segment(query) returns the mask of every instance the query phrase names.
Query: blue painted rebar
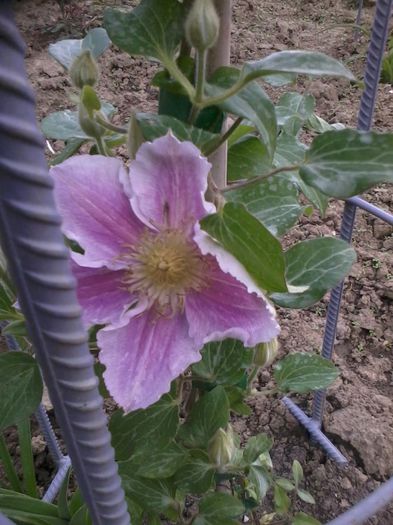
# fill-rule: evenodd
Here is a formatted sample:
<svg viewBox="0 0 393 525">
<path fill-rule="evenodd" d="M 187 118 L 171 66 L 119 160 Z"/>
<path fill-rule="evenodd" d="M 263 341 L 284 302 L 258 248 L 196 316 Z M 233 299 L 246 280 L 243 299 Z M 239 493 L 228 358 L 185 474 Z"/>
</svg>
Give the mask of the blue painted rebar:
<svg viewBox="0 0 393 525">
<path fill-rule="evenodd" d="M 44 142 L 36 124 L 34 98 L 26 77 L 24 61 L 25 46 L 14 23 L 10 0 L 1 0 L 0 5 L 0 229 L 2 249 L 10 263 L 9 268 L 26 320 L 28 331 L 68 450 L 82 495 L 94 525 L 130 525 L 130 519 L 112 448 L 101 396 L 98 391 L 98 381 L 93 369 L 94 361 L 88 349 L 86 332 L 83 327 L 75 289 L 75 281 L 71 272 L 68 250 L 65 246 L 60 226 L 61 222 L 54 203 L 53 182 L 49 176 L 44 153 Z"/>
<path fill-rule="evenodd" d="M 15 525 L 15 523 L 10 520 L 5 516 L 1 513 L 0 514 L 0 525 Z"/>
<path fill-rule="evenodd" d="M 365 523 L 370 518 L 389 504 L 393 498 L 393 476 L 367 497 L 347 511 L 326 525 L 360 525 Z"/>
<path fill-rule="evenodd" d="M 388 36 L 390 17 L 393 4 L 393 0 L 377 0 L 376 10 L 368 52 L 364 80 L 365 88 L 361 98 L 358 120 L 358 130 L 367 131 L 371 129 L 383 57 Z M 325 331 L 322 349 L 322 356 L 328 359 L 332 358 L 343 288 L 343 282 L 332 291 L 328 309 Z M 342 239 L 351 242 L 354 227 L 358 197 L 355 197 L 355 201 L 347 201 L 344 208 L 341 230 L 340 234 Z M 319 390 L 314 397 L 312 417 L 321 427 L 326 397 L 326 390 Z"/>
<path fill-rule="evenodd" d="M 282 400 L 285 405 L 291 413 L 299 422 L 303 426 L 304 426 L 311 436 L 335 462 L 341 465 L 346 465 L 348 462 L 346 458 L 332 443 L 323 433 L 316 422 L 305 414 L 292 400 L 285 396 Z"/>
<path fill-rule="evenodd" d="M 57 472 L 51 483 L 42 498 L 44 502 L 45 501 L 50 503 L 53 502 L 60 490 L 69 470 L 71 466 L 71 462 L 69 456 L 64 456 L 59 463 Z"/>
<path fill-rule="evenodd" d="M 359 197 L 353 197 L 346 200 L 373 215 L 379 218 L 385 222 L 393 225 L 393 214 L 386 211 L 378 207 L 371 203 L 370 203 Z"/>
</svg>

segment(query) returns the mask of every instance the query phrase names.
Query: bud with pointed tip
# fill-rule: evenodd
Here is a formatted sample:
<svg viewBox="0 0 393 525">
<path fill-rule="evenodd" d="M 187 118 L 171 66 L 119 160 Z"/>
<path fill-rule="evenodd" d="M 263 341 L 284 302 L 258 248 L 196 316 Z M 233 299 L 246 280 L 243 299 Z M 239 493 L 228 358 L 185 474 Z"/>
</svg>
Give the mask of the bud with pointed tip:
<svg viewBox="0 0 393 525">
<path fill-rule="evenodd" d="M 253 364 L 258 367 L 265 367 L 271 364 L 274 360 L 277 355 L 278 351 L 278 347 L 279 347 L 277 338 L 275 338 L 270 341 L 266 343 L 261 343 L 256 346 L 254 350 L 253 360 Z"/>
<path fill-rule="evenodd" d="M 79 56 L 75 58 L 70 68 L 70 74 L 73 85 L 81 90 L 85 85 L 94 86 L 97 81 L 99 76 L 99 72 L 97 64 L 90 50 L 84 50 Z"/>
<path fill-rule="evenodd" d="M 221 428 L 219 428 L 211 439 L 208 446 L 208 453 L 210 461 L 217 467 L 218 471 L 225 470 L 225 466 L 231 463 L 236 451 L 236 446 L 234 441 L 234 437 L 232 428 L 229 424 L 227 431 Z"/>
<path fill-rule="evenodd" d="M 144 141 L 144 137 L 139 123 L 136 118 L 134 113 L 132 113 L 129 121 L 128 126 L 127 145 L 130 159 L 135 159 L 136 153 L 141 145 L 142 145 Z"/>
<path fill-rule="evenodd" d="M 213 0 L 195 0 L 193 5 L 190 10 L 185 23 L 185 31 L 186 37 L 190 45 L 199 51 L 204 51 L 214 46 L 219 33 L 219 18 L 214 5 Z"/>
</svg>

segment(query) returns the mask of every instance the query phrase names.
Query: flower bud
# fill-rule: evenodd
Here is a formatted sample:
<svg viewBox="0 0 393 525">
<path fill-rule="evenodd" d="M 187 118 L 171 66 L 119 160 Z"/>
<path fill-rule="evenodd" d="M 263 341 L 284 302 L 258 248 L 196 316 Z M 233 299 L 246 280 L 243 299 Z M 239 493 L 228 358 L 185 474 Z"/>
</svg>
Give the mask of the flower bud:
<svg viewBox="0 0 393 525">
<path fill-rule="evenodd" d="M 95 138 L 101 137 L 105 133 L 105 129 L 101 125 L 97 123 L 86 108 L 82 101 L 79 105 L 79 111 L 78 113 L 80 126 L 85 133 L 90 137 Z"/>
<path fill-rule="evenodd" d="M 278 351 L 278 341 L 276 337 L 270 341 L 266 343 L 261 343 L 256 346 L 254 350 L 253 361 L 254 365 L 258 367 L 265 367 L 271 364 L 274 360 L 277 355 Z"/>
<path fill-rule="evenodd" d="M 70 74 L 73 85 L 81 89 L 86 85 L 94 86 L 98 79 L 99 73 L 97 63 L 92 55 L 90 50 L 84 50 L 79 56 L 75 58 L 70 68 Z"/>
<path fill-rule="evenodd" d="M 214 5 L 213 0 L 195 0 L 186 20 L 185 25 L 185 31 L 186 37 L 190 45 L 199 51 L 204 51 L 214 46 L 218 36 L 220 21 Z"/>
<path fill-rule="evenodd" d="M 233 458 L 236 451 L 236 446 L 234 442 L 234 437 L 232 428 L 228 425 L 228 429 L 226 432 L 223 428 L 219 428 L 211 439 L 208 446 L 208 452 L 209 458 L 212 463 L 217 466 L 219 470 L 226 466 L 227 464 L 231 462 Z"/>
<path fill-rule="evenodd" d="M 128 126 L 127 145 L 130 159 L 135 159 L 136 153 L 141 145 L 142 145 L 144 141 L 144 137 L 139 123 L 136 118 L 134 113 L 132 113 L 129 121 Z"/>
</svg>

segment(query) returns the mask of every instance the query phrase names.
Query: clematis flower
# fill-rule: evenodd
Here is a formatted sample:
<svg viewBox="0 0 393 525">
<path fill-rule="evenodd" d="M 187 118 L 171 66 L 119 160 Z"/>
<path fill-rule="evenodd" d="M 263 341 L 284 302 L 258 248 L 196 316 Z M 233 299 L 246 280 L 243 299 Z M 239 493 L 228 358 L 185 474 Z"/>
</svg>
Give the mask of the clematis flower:
<svg viewBox="0 0 393 525">
<path fill-rule="evenodd" d="M 72 253 L 73 270 L 78 282 L 78 297 L 84 312 L 84 320 L 87 325 L 102 324 L 106 326 L 98 331 L 97 340 L 100 351 L 99 358 L 106 368 L 104 378 L 108 389 L 119 405 L 126 411 L 147 407 L 169 390 L 171 381 L 201 358 L 200 351 L 205 343 L 231 337 L 241 340 L 248 348 L 276 337 L 279 331 L 274 310 L 241 265 L 235 259 L 199 228 L 198 221 L 207 214 L 214 212 L 216 207 L 204 199 L 210 165 L 192 143 L 179 141 L 170 134 L 141 146 L 128 172 L 120 160 L 108 157 L 83 155 L 69 159 L 51 170 L 55 183 L 55 198 L 63 220 L 63 232 L 83 248 L 84 254 Z"/>
</svg>

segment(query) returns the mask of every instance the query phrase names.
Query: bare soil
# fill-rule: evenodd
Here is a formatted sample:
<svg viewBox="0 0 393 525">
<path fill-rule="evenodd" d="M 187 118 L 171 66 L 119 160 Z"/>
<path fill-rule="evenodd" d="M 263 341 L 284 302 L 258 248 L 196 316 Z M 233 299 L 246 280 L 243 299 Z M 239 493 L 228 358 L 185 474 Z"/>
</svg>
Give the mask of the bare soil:
<svg viewBox="0 0 393 525">
<path fill-rule="evenodd" d="M 317 506 L 302 504 L 302 510 L 313 515 L 324 523 L 348 509 L 393 474 L 393 377 L 392 373 L 393 345 L 393 272 L 392 268 L 393 228 L 359 210 L 354 242 L 359 257 L 345 286 L 344 297 L 338 327 L 335 361 L 341 368 L 341 376 L 329 391 L 324 426 L 326 433 L 349 460 L 349 467 L 340 468 L 327 458 L 323 452 L 314 446 L 280 401 L 257 396 L 249 402 L 254 410 L 250 417 L 237 420 L 236 427 L 244 437 L 265 431 L 274 436 L 273 459 L 276 471 L 282 475 L 289 474 L 292 461 L 297 458 L 304 466 L 308 488 L 316 498 Z M 356 75 L 361 78 L 367 46 L 367 34 L 355 42 L 352 27 L 357 12 L 347 0 L 234 0 L 232 62 L 239 65 L 243 60 L 260 58 L 274 51 L 299 48 L 322 51 L 348 63 Z M 47 53 L 48 44 L 64 37 L 80 37 L 90 28 L 100 25 L 104 5 L 135 5 L 135 1 L 72 1 L 66 4 L 64 18 L 55 0 L 25 0 L 15 2 L 18 24 L 27 44 L 26 63 L 30 80 L 36 92 L 38 120 L 51 112 L 73 107 L 69 98 L 70 84 L 62 69 Z M 113 47 L 100 60 L 102 74 L 99 89 L 101 96 L 115 105 L 124 120 L 132 110 L 152 111 L 157 107 L 157 91 L 147 85 L 157 67 L 139 58 L 132 58 Z M 361 90 L 340 80 L 300 81 L 296 89 L 315 95 L 319 114 L 329 121 L 356 126 Z M 317 305 L 303 311 L 278 310 L 282 327 L 281 352 L 320 350 L 327 305 L 326 298 Z M 333 203 L 323 221 L 315 214 L 309 219 L 303 219 L 290 235 L 291 242 L 321 235 L 335 235 L 340 226 L 341 203 Z M 393 90 L 391 85 L 380 85 L 374 127 L 381 131 L 393 131 Z M 368 194 L 368 199 L 387 210 L 392 209 L 392 188 L 382 187 Z M 47 463 L 45 445 L 37 438 L 37 465 L 44 485 L 54 467 Z M 385 525 L 393 524 L 393 504 L 367 523 Z M 364 10 L 363 23 L 370 30 L 374 9 L 371 2 Z M 260 386 L 269 384 L 271 372 L 265 370 L 259 378 Z M 304 408 L 310 408 L 310 398 L 301 398 L 296 401 Z M 270 95 L 276 100 L 281 91 L 269 88 Z M 62 145 L 54 144 L 56 150 Z"/>
</svg>

